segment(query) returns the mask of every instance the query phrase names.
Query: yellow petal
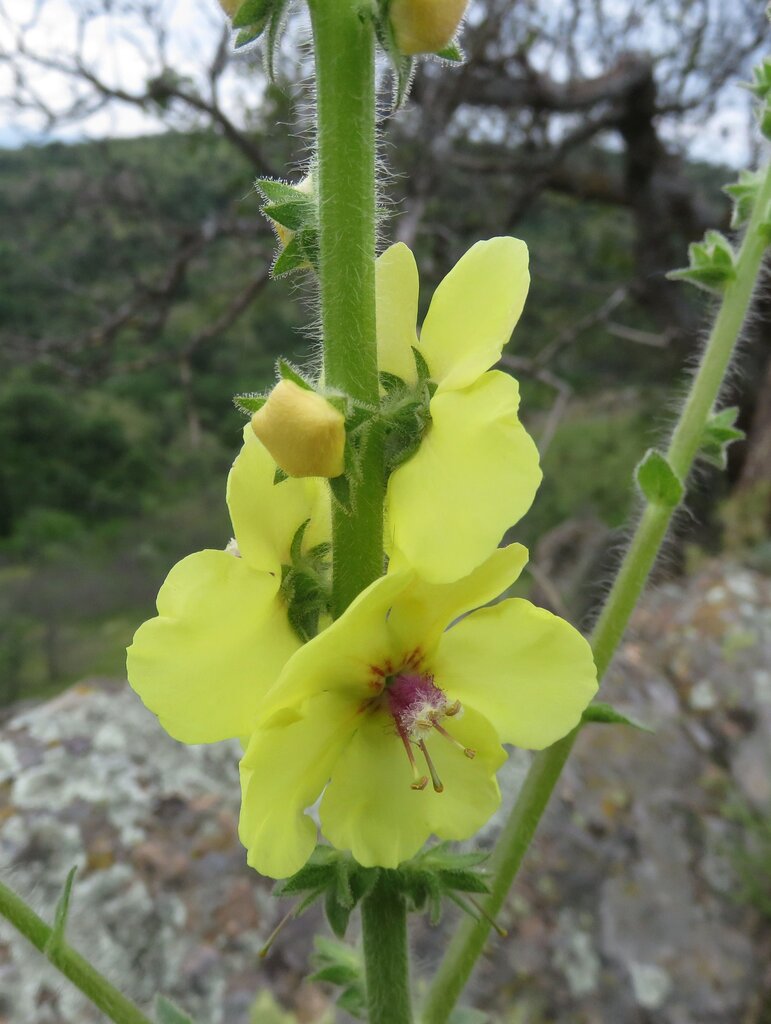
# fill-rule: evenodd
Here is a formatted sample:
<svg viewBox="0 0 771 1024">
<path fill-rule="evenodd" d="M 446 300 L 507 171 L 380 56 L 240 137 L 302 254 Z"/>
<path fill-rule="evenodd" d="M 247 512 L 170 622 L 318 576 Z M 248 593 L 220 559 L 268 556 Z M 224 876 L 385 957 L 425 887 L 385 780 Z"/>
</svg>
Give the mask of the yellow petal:
<svg viewBox="0 0 771 1024">
<path fill-rule="evenodd" d="M 128 650 L 128 680 L 148 708 L 158 716 L 161 724 L 174 738 L 189 743 L 207 743 L 250 733 L 261 699 L 275 681 L 288 658 L 300 645 L 287 621 L 286 612 L 278 596 L 279 578 L 253 570 L 244 560 L 221 551 L 202 551 L 189 556 L 172 568 L 157 597 L 158 616 L 142 624 Z"/>
<path fill-rule="evenodd" d="M 234 463 L 228 478 L 227 500 L 236 540 L 243 559 L 255 568 L 280 575 L 281 565 L 289 563 L 289 548 L 297 530 L 309 517 L 311 522 L 305 535 L 304 549 L 331 539 L 329 499 L 325 484 L 317 479 L 289 479 L 274 485 L 275 461 L 247 425 L 244 429 L 244 445 Z"/>
<path fill-rule="evenodd" d="M 506 530 L 523 516 L 530 507 L 542 477 L 536 446 L 518 419 L 518 383 L 506 374 L 495 371 L 483 375 L 473 386 L 462 390 L 438 392 L 431 401 L 431 424 L 416 454 L 391 475 L 387 493 L 388 525 L 390 552 L 403 556 L 421 576 L 432 582 L 443 582 L 466 576 L 494 550 Z"/>
<path fill-rule="evenodd" d="M 338 694 L 325 693 L 312 698 L 298 714 L 281 714 L 253 733 L 240 767 L 242 791 L 242 804 L 239 825 L 239 836 L 248 853 L 247 862 L 261 874 L 276 878 L 286 878 L 301 868 L 316 845 L 317 831 L 315 823 L 303 812 L 315 802 L 328 779 L 333 765 L 356 725 L 357 706 Z"/>
<path fill-rule="evenodd" d="M 321 691 L 336 691 L 355 701 L 361 701 L 382 687 L 382 678 L 373 673 L 373 667 L 378 667 L 406 652 L 397 650 L 387 617 L 395 598 L 412 581 L 413 573 L 406 571 L 380 577 L 355 599 L 340 618 L 302 647 L 288 663 L 263 705 L 263 720 L 269 718 L 276 709 L 296 704 Z"/>
<path fill-rule="evenodd" d="M 469 838 L 492 816 L 501 798 L 494 773 L 506 758 L 492 726 L 472 709 L 460 719 L 446 722 L 447 728 L 460 743 L 477 751 L 473 761 L 439 733 L 425 741 L 445 791 L 436 794 L 430 785 L 420 792 L 410 788 L 413 779 L 406 753 L 389 716 L 383 712 L 364 716 L 356 734 L 333 765 L 332 779 L 321 801 L 320 814 L 323 835 L 338 849 L 350 850 L 360 865 L 393 868 L 416 853 L 432 834 L 449 841 Z M 420 750 L 415 749 L 416 759 L 421 760 Z"/>
<path fill-rule="evenodd" d="M 528 560 L 528 550 L 518 543 L 497 550 L 469 575 L 454 582 L 442 584 L 432 584 L 418 577 L 395 599 L 388 621 L 390 629 L 400 642 L 399 646 L 407 650 L 420 648 L 424 654 L 430 654 L 435 648 L 445 630 L 452 622 L 468 612 L 481 607 L 502 594 L 515 582 Z"/>
<path fill-rule="evenodd" d="M 412 348 L 418 345 L 416 329 L 419 283 L 417 266 L 411 250 L 402 243 L 397 243 L 386 250 L 377 260 L 376 272 L 377 340 L 379 369 L 397 376 L 412 384 L 416 379 L 416 370 Z"/>
<path fill-rule="evenodd" d="M 437 288 L 421 331 L 420 350 L 441 390 L 465 387 L 496 363 L 521 315 L 529 287 L 528 250 L 523 241 L 508 236 L 476 243 L 459 261 Z"/>
<path fill-rule="evenodd" d="M 580 633 L 562 619 L 521 599 L 512 599 L 473 613 L 444 635 L 434 661 L 435 681 L 450 697 L 478 710 L 494 724 L 502 741 L 525 748 L 543 749 L 563 737 L 577 725 L 583 711 L 597 690 L 596 672 L 590 647 Z"/>
</svg>

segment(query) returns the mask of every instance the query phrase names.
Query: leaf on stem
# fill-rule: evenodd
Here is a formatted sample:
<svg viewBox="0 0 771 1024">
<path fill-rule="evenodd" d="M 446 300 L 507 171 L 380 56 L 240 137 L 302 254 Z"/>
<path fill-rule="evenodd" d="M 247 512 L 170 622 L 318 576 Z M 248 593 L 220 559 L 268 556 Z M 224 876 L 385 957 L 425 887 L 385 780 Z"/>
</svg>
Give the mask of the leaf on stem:
<svg viewBox="0 0 771 1024">
<path fill-rule="evenodd" d="M 730 242 L 718 231 L 711 230 L 706 232 L 703 242 L 692 243 L 689 247 L 689 267 L 673 271 L 666 275 L 669 280 L 681 280 L 689 282 L 707 291 L 720 294 L 736 276 L 736 257 Z"/>
<path fill-rule="evenodd" d="M 665 457 L 655 449 L 649 449 L 643 459 L 636 468 L 636 481 L 643 494 L 650 503 L 669 508 L 675 508 L 682 499 L 684 491 L 683 484 L 674 471 Z"/>
<path fill-rule="evenodd" d="M 156 997 L 155 1011 L 158 1024 L 195 1024 L 192 1018 L 181 1010 L 173 1003 L 164 996 L 160 995 Z"/>
<path fill-rule="evenodd" d="M 65 934 L 70 905 L 71 896 L 74 879 L 78 868 L 74 865 L 68 873 L 63 889 L 56 906 L 53 927 L 45 946 L 45 954 L 51 959 L 55 958 L 55 953 L 60 949 L 65 940 Z"/>
<path fill-rule="evenodd" d="M 582 715 L 582 724 L 616 724 L 629 726 L 644 732 L 653 733 L 655 730 L 630 718 L 617 710 L 607 703 L 601 702 L 592 702 L 585 710 Z"/>
<path fill-rule="evenodd" d="M 720 469 L 725 469 L 727 465 L 727 449 L 732 442 L 744 439 L 747 434 L 735 426 L 739 411 L 738 407 L 728 407 L 712 414 L 705 427 L 700 448 L 700 453 L 706 460 Z"/>
</svg>

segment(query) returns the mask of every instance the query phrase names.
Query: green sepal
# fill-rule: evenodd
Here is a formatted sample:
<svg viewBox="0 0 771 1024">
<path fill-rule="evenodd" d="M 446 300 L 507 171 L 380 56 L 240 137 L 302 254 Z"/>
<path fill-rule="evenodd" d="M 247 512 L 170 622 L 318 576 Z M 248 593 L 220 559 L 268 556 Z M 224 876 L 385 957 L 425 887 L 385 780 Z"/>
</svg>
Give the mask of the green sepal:
<svg viewBox="0 0 771 1024">
<path fill-rule="evenodd" d="M 412 346 L 412 351 L 419 382 L 423 383 L 428 382 L 431 378 L 431 372 L 421 352 L 416 346 Z"/>
<path fill-rule="evenodd" d="M 310 523 L 310 518 L 308 518 L 296 530 L 290 545 L 290 558 L 294 564 L 299 563 L 302 557 L 302 546 L 305 534 Z"/>
<path fill-rule="evenodd" d="M 435 56 L 449 62 L 456 64 L 465 62 L 465 53 L 457 43 L 453 42 L 447 46 L 440 50 L 435 52 Z"/>
<path fill-rule="evenodd" d="M 274 472 L 273 483 L 274 487 L 275 486 L 289 479 L 289 476 L 281 467 L 277 466 Z"/>
<path fill-rule="evenodd" d="M 290 548 L 290 564 L 282 565 L 281 594 L 286 606 L 288 621 L 301 641 L 307 642 L 317 635 L 320 616 L 329 614 L 331 605 L 331 590 L 329 585 L 331 544 L 322 543 L 303 553 L 303 544 L 310 519 L 299 526 L 293 537 Z"/>
<path fill-rule="evenodd" d="M 56 906 L 53 927 L 45 945 L 45 954 L 50 958 L 55 957 L 56 951 L 60 949 L 65 940 L 65 933 L 69 912 L 73 883 L 78 869 L 75 865 L 68 873 L 60 896 Z"/>
<path fill-rule="evenodd" d="M 326 916 L 335 935 L 342 939 L 347 928 L 352 911 L 371 889 L 378 878 L 378 869 L 363 868 L 347 854 L 337 851 L 330 847 L 318 845 L 308 862 L 292 877 L 278 884 L 274 890 L 275 895 L 283 897 L 307 893 L 314 894 L 314 900 L 323 895 Z"/>
<path fill-rule="evenodd" d="M 771 57 L 766 57 L 757 65 L 753 69 L 752 73 L 753 77 L 751 82 L 742 84 L 760 100 L 764 101 L 771 96 Z"/>
<path fill-rule="evenodd" d="M 723 190 L 733 201 L 731 228 L 738 228 L 747 222 L 751 217 L 760 187 L 762 179 L 761 171 L 750 171 L 744 170 L 740 172 L 738 181 L 725 186 Z"/>
<path fill-rule="evenodd" d="M 158 1024 L 195 1024 L 192 1018 L 180 1009 L 173 1003 L 162 995 L 157 995 L 155 1003 L 155 1014 Z"/>
<path fill-rule="evenodd" d="M 264 178 L 255 180 L 255 186 L 263 195 L 269 203 L 281 204 L 294 202 L 301 198 L 308 200 L 308 196 L 298 191 L 296 187 L 286 182 L 280 180 L 269 178 Z"/>
<path fill-rule="evenodd" d="M 313 269 L 318 272 L 320 255 L 319 231 L 315 225 L 310 225 L 302 228 L 296 235 L 294 240 L 296 240 L 300 249 L 304 256 L 307 264 Z"/>
<path fill-rule="evenodd" d="M 395 878 L 396 884 L 406 897 L 409 908 L 417 912 L 427 912 L 432 925 L 440 920 L 445 898 L 455 902 L 466 912 L 475 915 L 466 902 L 459 894 L 468 893 L 484 895 L 490 892 L 488 879 L 479 867 L 489 854 L 480 852 L 454 853 L 449 844 L 445 842 L 426 849 L 391 873 Z"/>
<path fill-rule="evenodd" d="M 315 390 L 311 382 L 295 367 L 285 359 L 279 356 L 275 365 L 276 373 L 279 379 L 291 381 L 304 390 L 311 391 Z"/>
<path fill-rule="evenodd" d="M 736 276 L 736 257 L 730 242 L 718 231 L 711 230 L 706 232 L 703 242 L 692 243 L 689 247 L 689 267 L 673 271 L 666 275 L 669 280 L 684 280 L 710 292 L 720 294 Z"/>
<path fill-rule="evenodd" d="M 593 702 L 584 711 L 581 718 L 582 724 L 616 724 L 628 726 L 649 733 L 654 733 L 653 729 L 630 718 L 617 710 L 607 703 L 601 702 Z"/>
<path fill-rule="evenodd" d="M 333 500 L 346 515 L 352 515 L 354 507 L 354 497 L 350 483 L 346 475 L 342 475 L 335 478 L 329 479 L 330 492 Z"/>
<path fill-rule="evenodd" d="M 404 380 L 396 375 L 382 370 L 379 374 L 380 384 L 387 398 L 391 398 L 399 396 L 405 393 L 408 389 Z"/>
<path fill-rule="evenodd" d="M 271 276 L 275 279 L 296 271 L 311 269 L 311 265 L 305 254 L 297 235 L 277 254 L 271 270 Z"/>
<path fill-rule="evenodd" d="M 302 228 L 313 215 L 314 211 L 314 204 L 313 199 L 307 196 L 302 197 L 298 196 L 293 199 L 280 203 L 269 203 L 262 208 L 262 213 L 271 220 L 292 231 L 296 231 Z"/>
<path fill-rule="evenodd" d="M 646 499 L 653 504 L 670 508 L 675 508 L 682 499 L 684 491 L 683 484 L 674 471 L 665 457 L 655 449 L 649 449 L 637 467 L 635 473 L 637 483 Z"/>
<path fill-rule="evenodd" d="M 268 22 L 265 50 L 265 68 L 270 82 L 275 82 L 275 56 L 278 49 L 279 40 L 285 19 L 285 14 L 288 0 L 274 0 Z"/>
<path fill-rule="evenodd" d="M 246 0 L 238 8 L 232 20 L 232 27 L 238 29 L 251 27 L 260 22 L 264 26 L 267 22 L 274 0 Z"/>
<path fill-rule="evenodd" d="M 239 49 L 255 41 L 261 36 L 265 29 L 267 21 L 265 20 L 249 27 L 240 30 L 237 35 L 234 44 L 235 49 Z"/>
<path fill-rule="evenodd" d="M 267 396 L 254 393 L 239 394 L 233 397 L 233 403 L 238 410 L 250 417 L 264 406 L 268 399 Z"/>
<path fill-rule="evenodd" d="M 712 414 L 705 427 L 700 448 L 700 453 L 706 460 L 720 469 L 724 470 L 727 465 L 727 448 L 733 441 L 742 440 L 746 437 L 746 433 L 734 425 L 739 414 L 739 407 L 728 407 Z"/>
<path fill-rule="evenodd" d="M 339 986 L 342 990 L 336 1001 L 339 1008 L 358 1019 L 364 1019 L 367 1007 L 364 967 L 360 952 L 345 944 L 323 937 L 315 937 L 315 950 L 311 958 L 311 962 L 315 969 L 308 980 L 325 982 Z"/>
</svg>

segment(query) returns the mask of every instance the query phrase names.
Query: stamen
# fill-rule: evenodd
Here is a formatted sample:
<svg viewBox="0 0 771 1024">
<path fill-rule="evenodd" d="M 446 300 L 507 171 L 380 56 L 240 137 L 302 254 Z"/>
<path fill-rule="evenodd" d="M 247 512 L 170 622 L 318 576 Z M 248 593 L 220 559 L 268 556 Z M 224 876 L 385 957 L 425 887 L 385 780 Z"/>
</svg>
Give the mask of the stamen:
<svg viewBox="0 0 771 1024">
<path fill-rule="evenodd" d="M 426 786 L 428 782 L 428 777 L 424 775 L 420 777 L 410 741 L 399 728 L 399 734 L 404 746 L 411 767 L 414 780 L 410 788 L 417 791 L 422 791 Z"/>
<path fill-rule="evenodd" d="M 432 723 L 434 728 L 445 738 L 451 742 L 455 746 L 462 751 L 467 758 L 472 759 L 476 756 L 476 752 L 474 749 L 466 747 L 446 730 L 435 720 Z"/>
<path fill-rule="evenodd" d="M 426 761 L 431 777 L 433 788 L 436 793 L 442 793 L 444 788 L 429 754 L 424 740 L 420 738 L 418 745 L 422 752 Z"/>
<path fill-rule="evenodd" d="M 447 707 L 444 711 L 444 715 L 447 717 L 453 717 L 459 714 L 462 709 L 462 706 L 460 700 L 456 700 L 453 704 Z"/>
</svg>

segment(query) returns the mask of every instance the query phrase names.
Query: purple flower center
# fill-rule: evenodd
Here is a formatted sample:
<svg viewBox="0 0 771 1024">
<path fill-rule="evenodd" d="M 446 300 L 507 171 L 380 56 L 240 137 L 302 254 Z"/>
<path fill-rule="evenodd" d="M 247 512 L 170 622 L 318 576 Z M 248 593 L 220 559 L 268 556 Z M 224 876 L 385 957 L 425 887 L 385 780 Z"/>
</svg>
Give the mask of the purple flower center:
<svg viewBox="0 0 771 1024">
<path fill-rule="evenodd" d="M 448 732 L 441 723 L 445 718 L 457 716 L 462 710 L 460 702 L 449 703 L 444 691 L 435 685 L 433 675 L 404 672 L 391 677 L 387 681 L 384 696 L 398 734 L 404 746 L 413 774 L 412 789 L 423 790 L 428 782 L 428 777 L 419 773 L 412 745 L 417 746 L 423 755 L 431 777 L 434 790 L 439 794 L 444 788 L 426 746 L 426 740 L 434 731 L 457 747 L 469 758 L 475 757 L 475 751 L 465 747 Z"/>
</svg>

